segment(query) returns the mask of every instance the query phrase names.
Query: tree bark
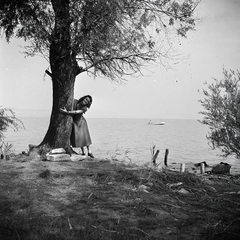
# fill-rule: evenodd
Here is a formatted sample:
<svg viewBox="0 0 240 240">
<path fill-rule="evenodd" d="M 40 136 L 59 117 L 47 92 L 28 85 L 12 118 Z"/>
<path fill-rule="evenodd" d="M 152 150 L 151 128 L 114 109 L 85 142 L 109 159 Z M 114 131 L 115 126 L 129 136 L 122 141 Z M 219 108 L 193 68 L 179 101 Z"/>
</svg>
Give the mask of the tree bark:
<svg viewBox="0 0 240 240">
<path fill-rule="evenodd" d="M 50 123 L 46 134 L 42 142 L 39 146 L 43 154 L 52 149 L 61 147 L 69 151 L 69 141 L 71 132 L 72 120 L 71 116 L 60 113 L 59 109 L 65 107 L 69 110 L 72 109 L 72 106 L 74 94 L 74 86 L 76 77 L 79 72 L 79 68 L 74 54 L 71 50 L 70 28 L 69 1 L 67 0 L 51 0 L 55 15 L 55 26 L 52 35 L 52 40 L 50 46 L 50 63 L 52 75 L 53 102 Z"/>
</svg>

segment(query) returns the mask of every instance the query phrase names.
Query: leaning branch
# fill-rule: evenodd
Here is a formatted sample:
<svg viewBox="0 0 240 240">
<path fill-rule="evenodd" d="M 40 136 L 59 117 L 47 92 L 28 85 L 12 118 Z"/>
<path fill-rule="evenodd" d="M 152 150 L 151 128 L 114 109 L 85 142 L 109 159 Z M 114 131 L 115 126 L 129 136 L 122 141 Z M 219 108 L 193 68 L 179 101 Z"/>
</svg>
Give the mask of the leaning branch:
<svg viewBox="0 0 240 240">
<path fill-rule="evenodd" d="M 87 71 L 92 68 L 100 64 L 102 64 L 111 61 L 111 62 L 116 61 L 118 61 L 127 62 L 127 63 L 132 65 L 134 62 L 135 61 L 131 60 L 130 59 L 135 57 L 141 59 L 145 61 L 149 61 L 154 60 L 154 57 L 148 56 L 146 53 L 146 56 L 143 56 L 143 54 L 135 54 L 126 56 L 118 57 L 107 57 L 102 59 L 98 61 L 92 61 L 92 64 L 81 70 L 83 71 Z"/>
<path fill-rule="evenodd" d="M 49 75 L 51 77 L 52 77 L 52 73 L 47 70 L 45 70 L 45 73 Z"/>
</svg>

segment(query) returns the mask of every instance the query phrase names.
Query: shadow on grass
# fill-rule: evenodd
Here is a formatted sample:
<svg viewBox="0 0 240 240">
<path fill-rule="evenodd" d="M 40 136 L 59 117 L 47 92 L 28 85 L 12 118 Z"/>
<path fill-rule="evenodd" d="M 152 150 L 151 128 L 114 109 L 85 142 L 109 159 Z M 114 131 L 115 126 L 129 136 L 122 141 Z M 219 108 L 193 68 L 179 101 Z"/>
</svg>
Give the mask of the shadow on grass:
<svg viewBox="0 0 240 240">
<path fill-rule="evenodd" d="M 0 225 L 0 239 L 5 240 L 13 240 L 17 239 L 32 240 L 43 240 L 50 240 L 85 239 L 90 239 L 94 240 L 105 239 L 148 239 L 147 234 L 141 230 L 136 228 L 126 228 L 127 222 L 122 221 L 119 225 L 115 219 L 109 219 L 105 221 L 95 219 L 95 220 L 90 221 L 78 216 L 72 216 L 71 218 L 67 218 L 64 216 L 58 217 L 40 216 L 33 216 L 33 214 L 22 216 L 17 216 L 11 217 L 10 210 L 7 215 L 9 217 L 1 218 Z M 77 229 L 72 225 L 77 222 Z"/>
</svg>

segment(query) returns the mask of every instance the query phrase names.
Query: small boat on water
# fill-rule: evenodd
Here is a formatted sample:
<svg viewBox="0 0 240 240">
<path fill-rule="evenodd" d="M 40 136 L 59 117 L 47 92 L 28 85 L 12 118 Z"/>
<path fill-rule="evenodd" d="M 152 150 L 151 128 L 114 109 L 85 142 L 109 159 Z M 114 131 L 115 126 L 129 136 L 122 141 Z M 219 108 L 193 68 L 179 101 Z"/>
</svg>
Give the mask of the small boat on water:
<svg viewBox="0 0 240 240">
<path fill-rule="evenodd" d="M 160 121 L 158 122 L 152 122 L 151 119 L 148 123 L 148 125 L 165 125 L 165 122 Z"/>
</svg>

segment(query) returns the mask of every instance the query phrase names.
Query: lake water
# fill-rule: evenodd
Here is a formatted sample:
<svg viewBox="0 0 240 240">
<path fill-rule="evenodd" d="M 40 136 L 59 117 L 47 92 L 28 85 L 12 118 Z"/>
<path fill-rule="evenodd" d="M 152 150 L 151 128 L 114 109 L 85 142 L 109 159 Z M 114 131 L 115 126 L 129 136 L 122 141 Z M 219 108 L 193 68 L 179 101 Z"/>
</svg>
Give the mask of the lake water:
<svg viewBox="0 0 240 240">
<path fill-rule="evenodd" d="M 216 164 L 222 161 L 227 162 L 232 165 L 231 173 L 240 173 L 240 160 L 231 157 L 225 158 L 219 156 L 220 151 L 213 150 L 209 147 L 206 135 L 208 130 L 207 126 L 202 125 L 196 120 L 172 120 L 162 119 L 166 125 L 147 125 L 149 119 L 117 119 L 113 118 L 105 119 L 89 118 L 87 120 L 93 143 L 91 148 L 94 155 L 98 158 L 116 158 L 119 160 L 130 160 L 135 163 L 145 163 L 151 161 L 151 153 L 150 149 L 155 145 L 160 151 L 157 162 L 163 161 L 164 157 L 165 149 L 169 149 L 168 163 L 183 163 L 192 162 L 196 163 L 205 161 L 209 164 Z M 49 118 L 33 117 L 24 118 L 22 120 L 27 130 L 20 130 L 16 132 L 9 130 L 5 134 L 5 141 L 13 144 L 16 154 L 24 151 L 28 151 L 28 144 L 39 144 L 45 135 L 49 124 Z"/>
</svg>

